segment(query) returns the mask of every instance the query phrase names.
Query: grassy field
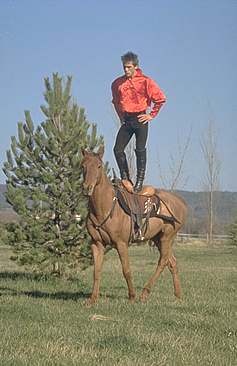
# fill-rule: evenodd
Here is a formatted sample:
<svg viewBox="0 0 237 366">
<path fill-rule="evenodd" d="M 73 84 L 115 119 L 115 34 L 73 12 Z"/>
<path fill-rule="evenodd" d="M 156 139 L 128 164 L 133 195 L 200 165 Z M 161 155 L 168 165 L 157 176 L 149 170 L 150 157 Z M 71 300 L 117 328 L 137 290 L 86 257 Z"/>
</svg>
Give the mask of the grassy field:
<svg viewBox="0 0 237 366">
<path fill-rule="evenodd" d="M 237 248 L 221 247 L 210 249 L 204 246 L 178 245 L 175 250 L 178 261 L 183 291 L 183 301 L 174 300 L 171 274 L 166 270 L 158 282 L 146 304 L 141 304 L 138 300 L 133 306 L 127 302 L 127 291 L 116 252 L 112 250 L 106 257 L 103 273 L 100 302 L 92 308 L 85 307 L 85 300 L 90 292 L 92 281 L 92 268 L 87 269 L 80 280 L 67 281 L 54 278 L 45 280 L 28 273 L 19 272 L 18 268 L 8 260 L 9 252 L 0 248 L 0 365 L 45 365 L 70 365 L 133 366 L 206 365 L 221 366 L 236 365 L 237 355 L 237 300 L 236 296 L 237 274 Z M 154 270 L 157 262 L 158 253 L 146 247 L 131 247 L 130 252 L 134 281 L 139 295 L 146 280 Z"/>
</svg>

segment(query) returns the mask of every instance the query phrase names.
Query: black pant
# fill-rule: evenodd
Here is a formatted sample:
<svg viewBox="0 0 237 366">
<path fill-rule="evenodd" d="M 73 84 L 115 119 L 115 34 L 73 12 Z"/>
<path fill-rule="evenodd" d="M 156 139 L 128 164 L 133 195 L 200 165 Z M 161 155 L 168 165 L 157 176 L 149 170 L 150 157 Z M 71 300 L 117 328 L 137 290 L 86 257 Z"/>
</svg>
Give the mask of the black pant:
<svg viewBox="0 0 237 366">
<path fill-rule="evenodd" d="M 134 134 L 135 134 L 136 140 L 136 150 L 139 151 L 144 151 L 145 149 L 146 144 L 148 135 L 148 123 L 144 124 L 139 122 L 138 121 L 137 115 L 144 113 L 145 112 L 140 112 L 138 113 L 125 113 L 124 119 L 124 123 L 121 126 L 118 132 L 114 148 L 114 152 L 115 154 L 124 152 L 125 149 Z"/>
</svg>

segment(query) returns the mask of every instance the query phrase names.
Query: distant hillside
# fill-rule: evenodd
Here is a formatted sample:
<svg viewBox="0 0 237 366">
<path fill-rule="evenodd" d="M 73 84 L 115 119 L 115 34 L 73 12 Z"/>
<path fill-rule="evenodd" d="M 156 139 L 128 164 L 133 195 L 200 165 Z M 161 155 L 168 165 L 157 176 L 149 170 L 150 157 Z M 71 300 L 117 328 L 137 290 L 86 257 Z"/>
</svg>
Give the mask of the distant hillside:
<svg viewBox="0 0 237 366">
<path fill-rule="evenodd" d="M 188 205 L 189 209 L 189 213 L 187 222 L 183 231 L 195 233 L 206 232 L 207 212 L 207 192 L 201 192 L 178 191 L 176 193 L 184 198 Z M 219 191 L 221 192 L 214 192 L 215 214 L 215 229 L 214 227 L 216 233 L 224 233 L 226 226 L 233 222 L 237 215 L 237 192 Z M 6 185 L 0 183 L 0 210 L 3 211 L 0 216 L 0 221 L 3 221 L 3 216 L 5 215 L 9 216 L 12 211 L 12 217 L 15 218 L 15 214 L 10 208 L 10 205 L 6 201 L 4 194 L 6 191 Z"/>
<path fill-rule="evenodd" d="M 190 231 L 205 232 L 207 219 L 208 196 L 207 192 L 198 192 L 180 191 L 176 192 L 185 199 L 189 207 L 189 214 L 188 221 L 186 225 L 186 231 Z M 237 192 L 219 191 L 213 193 L 214 209 L 215 214 L 214 221 L 215 224 L 214 229 L 216 233 L 223 233 L 228 225 L 233 222 L 237 215 Z M 191 226 L 191 230 L 189 230 L 188 226 Z"/>
</svg>

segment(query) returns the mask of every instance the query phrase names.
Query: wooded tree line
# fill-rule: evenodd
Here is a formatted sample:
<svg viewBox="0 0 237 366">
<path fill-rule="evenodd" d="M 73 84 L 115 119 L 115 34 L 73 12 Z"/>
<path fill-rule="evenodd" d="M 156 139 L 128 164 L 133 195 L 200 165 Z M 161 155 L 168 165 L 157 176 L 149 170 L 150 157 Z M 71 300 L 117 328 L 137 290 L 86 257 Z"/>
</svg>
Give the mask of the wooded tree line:
<svg viewBox="0 0 237 366">
<path fill-rule="evenodd" d="M 59 74 L 53 74 L 52 81 L 48 78 L 44 79 L 45 89 L 44 97 L 46 102 L 41 107 L 45 120 L 36 127 L 29 111 L 25 111 L 25 122 L 18 122 L 18 136 L 11 138 L 10 149 L 6 152 L 7 158 L 3 169 L 7 179 L 7 200 L 20 217 L 20 223 L 7 223 L 1 232 L 2 241 L 13 246 L 15 250 L 15 259 L 25 265 L 31 265 L 35 270 L 46 271 L 65 272 L 74 268 L 82 268 L 88 265 L 91 259 L 90 254 L 89 239 L 85 225 L 87 213 L 87 200 L 83 194 L 82 187 L 82 171 L 80 165 L 82 157 L 81 149 L 86 148 L 95 151 L 103 142 L 103 137 L 97 134 L 96 124 L 92 124 L 87 120 L 85 110 L 72 101 L 71 90 L 72 77 L 67 77 L 64 83 Z M 216 187 L 215 183 L 218 176 L 216 156 L 212 142 L 212 133 L 203 142 L 203 151 L 208 163 L 209 211 L 209 222 L 210 244 L 212 240 L 213 224 L 213 192 Z M 173 161 L 172 169 L 171 190 L 175 190 L 183 171 L 183 164 L 190 140 L 190 135 L 180 153 L 180 159 Z M 232 231 L 236 241 L 236 224 L 233 224 Z"/>
</svg>

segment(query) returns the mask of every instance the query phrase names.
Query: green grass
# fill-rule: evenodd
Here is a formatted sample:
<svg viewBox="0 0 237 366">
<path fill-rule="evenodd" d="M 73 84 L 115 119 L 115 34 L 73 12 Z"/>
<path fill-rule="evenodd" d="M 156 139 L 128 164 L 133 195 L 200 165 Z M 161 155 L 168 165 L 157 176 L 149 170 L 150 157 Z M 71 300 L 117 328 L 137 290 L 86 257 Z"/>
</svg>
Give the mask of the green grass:
<svg viewBox="0 0 237 366">
<path fill-rule="evenodd" d="M 87 269 L 82 275 L 81 279 L 72 281 L 61 280 L 57 278 L 47 279 L 38 278 L 34 274 L 20 272 L 8 259 L 9 253 L 5 250 L 0 250 L 0 365 L 45 365 L 83 365 L 155 366 L 204 365 L 222 366 L 235 365 L 237 357 L 237 301 L 236 296 L 237 274 L 236 262 L 237 256 L 237 248 L 220 247 L 210 249 L 203 246 L 181 245 L 175 250 L 178 261 L 183 292 L 183 301 L 174 300 L 170 271 L 165 270 L 146 304 L 141 304 L 138 299 L 134 305 L 130 305 L 127 300 L 127 290 L 117 255 L 114 250 L 109 253 L 104 264 L 100 299 L 98 304 L 90 308 L 85 307 L 85 301 L 91 289 L 92 281 L 92 268 Z M 130 247 L 130 255 L 135 285 L 139 296 L 145 282 L 154 270 L 157 262 L 158 253 L 146 247 Z M 98 315 L 106 317 L 101 321 Z"/>
</svg>

